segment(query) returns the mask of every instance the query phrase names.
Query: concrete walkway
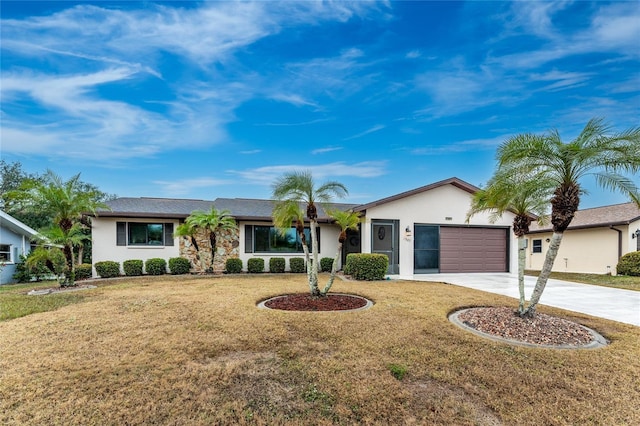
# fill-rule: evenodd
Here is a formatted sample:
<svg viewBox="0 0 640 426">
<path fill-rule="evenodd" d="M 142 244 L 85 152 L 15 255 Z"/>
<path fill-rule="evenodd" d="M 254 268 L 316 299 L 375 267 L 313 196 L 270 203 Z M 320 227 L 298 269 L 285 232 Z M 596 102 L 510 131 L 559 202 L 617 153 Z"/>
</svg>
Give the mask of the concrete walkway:
<svg viewBox="0 0 640 426">
<path fill-rule="evenodd" d="M 549 279 L 541 298 L 540 304 L 555 307 L 634 325 L 640 327 L 640 292 L 564 281 L 553 279 Z M 459 274 L 426 274 L 407 277 L 391 276 L 391 278 L 404 279 L 419 281 L 442 282 L 508 296 L 516 298 L 516 305 L 519 297 L 517 275 L 506 273 L 493 273 Z M 536 277 L 525 276 L 525 294 L 528 301 L 530 297 L 536 282 Z"/>
</svg>

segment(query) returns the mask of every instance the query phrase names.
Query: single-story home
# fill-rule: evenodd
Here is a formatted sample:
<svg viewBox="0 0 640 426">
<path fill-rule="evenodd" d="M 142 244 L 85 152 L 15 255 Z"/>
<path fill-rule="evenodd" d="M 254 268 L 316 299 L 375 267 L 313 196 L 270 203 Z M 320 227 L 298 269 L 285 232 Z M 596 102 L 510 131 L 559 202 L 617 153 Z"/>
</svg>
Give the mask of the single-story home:
<svg viewBox="0 0 640 426">
<path fill-rule="evenodd" d="M 16 264 L 20 262 L 20 256 L 26 256 L 31 252 L 32 246 L 31 241 L 38 233 L 33 229 L 0 209 L 0 285 L 16 282 L 13 278 L 16 268 Z"/>
<path fill-rule="evenodd" d="M 466 217 L 472 197 L 478 188 L 457 178 L 451 178 L 363 205 L 336 203 L 331 207 L 361 212 L 364 219 L 359 232 L 351 232 L 344 244 L 341 259 L 343 263 L 347 253 L 384 253 L 390 258 L 389 274 L 407 278 L 416 274 L 442 272 L 504 272 L 517 271 L 516 239 L 510 231 L 514 215 L 508 212 L 497 222 L 491 223 L 488 213 L 475 215 L 467 224 Z M 274 204 L 271 200 L 221 198 L 211 201 L 195 200 L 144 198 L 119 198 L 107 203 L 110 211 L 99 211 L 92 221 L 93 243 L 93 263 L 108 260 L 122 262 L 129 259 L 169 258 L 181 256 L 190 259 L 194 270 L 198 271 L 211 264 L 211 259 L 201 259 L 209 240 L 202 234 L 196 241 L 202 252 L 198 259 L 189 238 L 175 238 L 172 231 L 195 210 L 208 211 L 213 205 L 217 210 L 229 210 L 239 226 L 237 232 L 224 232 L 218 235 L 218 246 L 213 267 L 214 272 L 223 270 L 227 257 L 237 257 L 242 259 L 245 270 L 249 259 L 253 257 L 265 258 L 265 266 L 271 257 L 302 257 L 303 253 L 293 228 L 287 237 L 278 236 L 272 223 L 271 215 Z M 331 223 L 324 210 L 319 209 L 319 257 L 335 257 L 338 247 L 339 228 Z"/>
<path fill-rule="evenodd" d="M 599 274 L 616 274 L 616 266 L 620 258 L 627 253 L 640 250 L 640 208 L 633 202 L 621 204 L 578 210 L 575 215 L 570 225 L 564 233 L 555 263 L 552 270 L 556 272 L 588 273 Z M 533 223 L 528 234 L 528 258 L 526 264 L 526 269 L 541 270 L 552 233 L 551 225 L 543 226 Z"/>
</svg>

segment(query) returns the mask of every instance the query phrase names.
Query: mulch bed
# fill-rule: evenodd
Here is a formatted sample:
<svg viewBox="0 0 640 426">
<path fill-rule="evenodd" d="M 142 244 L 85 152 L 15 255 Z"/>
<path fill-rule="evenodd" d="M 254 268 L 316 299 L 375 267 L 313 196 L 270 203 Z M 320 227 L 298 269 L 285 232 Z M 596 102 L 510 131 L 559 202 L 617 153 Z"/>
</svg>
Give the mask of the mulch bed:
<svg viewBox="0 0 640 426">
<path fill-rule="evenodd" d="M 339 294 L 329 294 L 323 297 L 313 297 L 309 293 L 291 294 L 275 297 L 263 303 L 267 308 L 274 309 L 292 311 L 337 311 L 352 310 L 361 308 L 367 305 L 368 301 L 362 297 L 358 296 Z"/>
<path fill-rule="evenodd" d="M 514 308 L 506 307 L 478 307 L 462 312 L 458 317 L 466 326 L 487 334 L 507 339 L 539 345 L 560 345 L 583 346 L 592 342 L 595 338 L 588 329 L 576 323 L 537 312 L 534 318 L 522 318 L 518 316 Z"/>
</svg>

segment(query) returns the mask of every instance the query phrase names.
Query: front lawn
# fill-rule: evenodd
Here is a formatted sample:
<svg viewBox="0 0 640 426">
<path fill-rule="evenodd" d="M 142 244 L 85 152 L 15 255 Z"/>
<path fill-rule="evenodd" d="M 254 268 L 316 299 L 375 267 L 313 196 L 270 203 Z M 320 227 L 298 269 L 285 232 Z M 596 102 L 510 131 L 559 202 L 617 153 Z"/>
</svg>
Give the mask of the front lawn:
<svg viewBox="0 0 640 426">
<path fill-rule="evenodd" d="M 640 291 L 640 277 L 619 275 L 615 276 L 603 274 L 590 274 L 574 273 L 552 272 L 550 278 L 579 283 L 589 284 L 615 288 L 625 289 L 629 290 Z M 539 275 L 539 271 L 527 270 L 524 274 L 537 277 Z"/>
<path fill-rule="evenodd" d="M 607 348 L 592 350 L 559 350 L 518 347 L 486 340 L 460 329 L 447 320 L 447 313 L 460 307 L 482 305 L 514 305 L 514 299 L 446 284 L 417 282 L 336 282 L 333 291 L 359 294 L 376 302 L 371 309 L 355 312 L 288 312 L 257 309 L 256 302 L 287 292 L 304 292 L 308 287 L 302 274 L 201 278 L 168 276 L 138 279 L 85 291 L 81 300 L 54 310 L 0 322 L 0 424 L 50 425 L 155 424 L 207 425 L 214 424 L 429 424 L 454 425 L 513 424 L 521 425 L 606 424 L 640 424 L 640 389 L 636 383 L 640 373 L 640 328 L 633 326 L 541 306 L 540 312 L 560 316 L 596 329 L 612 342 Z M 12 292 L 0 292 L 1 300 Z"/>
</svg>

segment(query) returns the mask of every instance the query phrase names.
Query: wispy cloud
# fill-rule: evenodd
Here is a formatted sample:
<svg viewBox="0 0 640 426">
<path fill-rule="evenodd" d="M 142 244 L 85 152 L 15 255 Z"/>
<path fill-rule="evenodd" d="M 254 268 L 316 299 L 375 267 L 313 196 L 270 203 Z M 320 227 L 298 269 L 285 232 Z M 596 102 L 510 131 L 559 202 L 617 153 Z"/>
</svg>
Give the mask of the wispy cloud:
<svg viewBox="0 0 640 426">
<path fill-rule="evenodd" d="M 507 139 L 510 135 L 504 135 L 493 138 L 483 139 L 473 139 L 453 142 L 445 145 L 428 145 L 410 149 L 409 152 L 413 155 L 442 155 L 454 153 L 480 151 L 493 150 Z"/>
<path fill-rule="evenodd" d="M 338 151 L 343 149 L 343 147 L 323 147 L 325 148 L 320 148 L 312 150 L 311 153 L 313 155 L 322 154 L 330 152 Z"/>
<path fill-rule="evenodd" d="M 359 133 L 343 139 L 345 141 L 360 138 L 369 134 L 377 132 L 384 129 L 387 126 L 380 124 L 376 125 L 375 125 L 368 129 L 364 131 Z"/>
<path fill-rule="evenodd" d="M 319 165 L 306 165 L 296 164 L 269 166 L 239 171 L 228 171 L 239 176 L 244 180 L 249 183 L 261 185 L 270 185 L 278 178 L 284 174 L 297 170 L 307 170 L 311 172 L 315 179 L 321 180 L 325 179 L 332 180 L 342 177 L 347 177 L 368 178 L 381 176 L 386 173 L 386 161 L 370 161 L 356 163 L 336 162 Z"/>
<path fill-rule="evenodd" d="M 217 179 L 205 177 L 199 178 L 183 179 L 168 181 L 161 181 L 163 180 L 153 181 L 152 183 L 161 187 L 161 192 L 169 196 L 175 197 L 176 196 L 183 196 L 191 193 L 195 190 L 205 188 L 213 188 L 219 186 L 233 184 L 234 181 Z"/>
</svg>

